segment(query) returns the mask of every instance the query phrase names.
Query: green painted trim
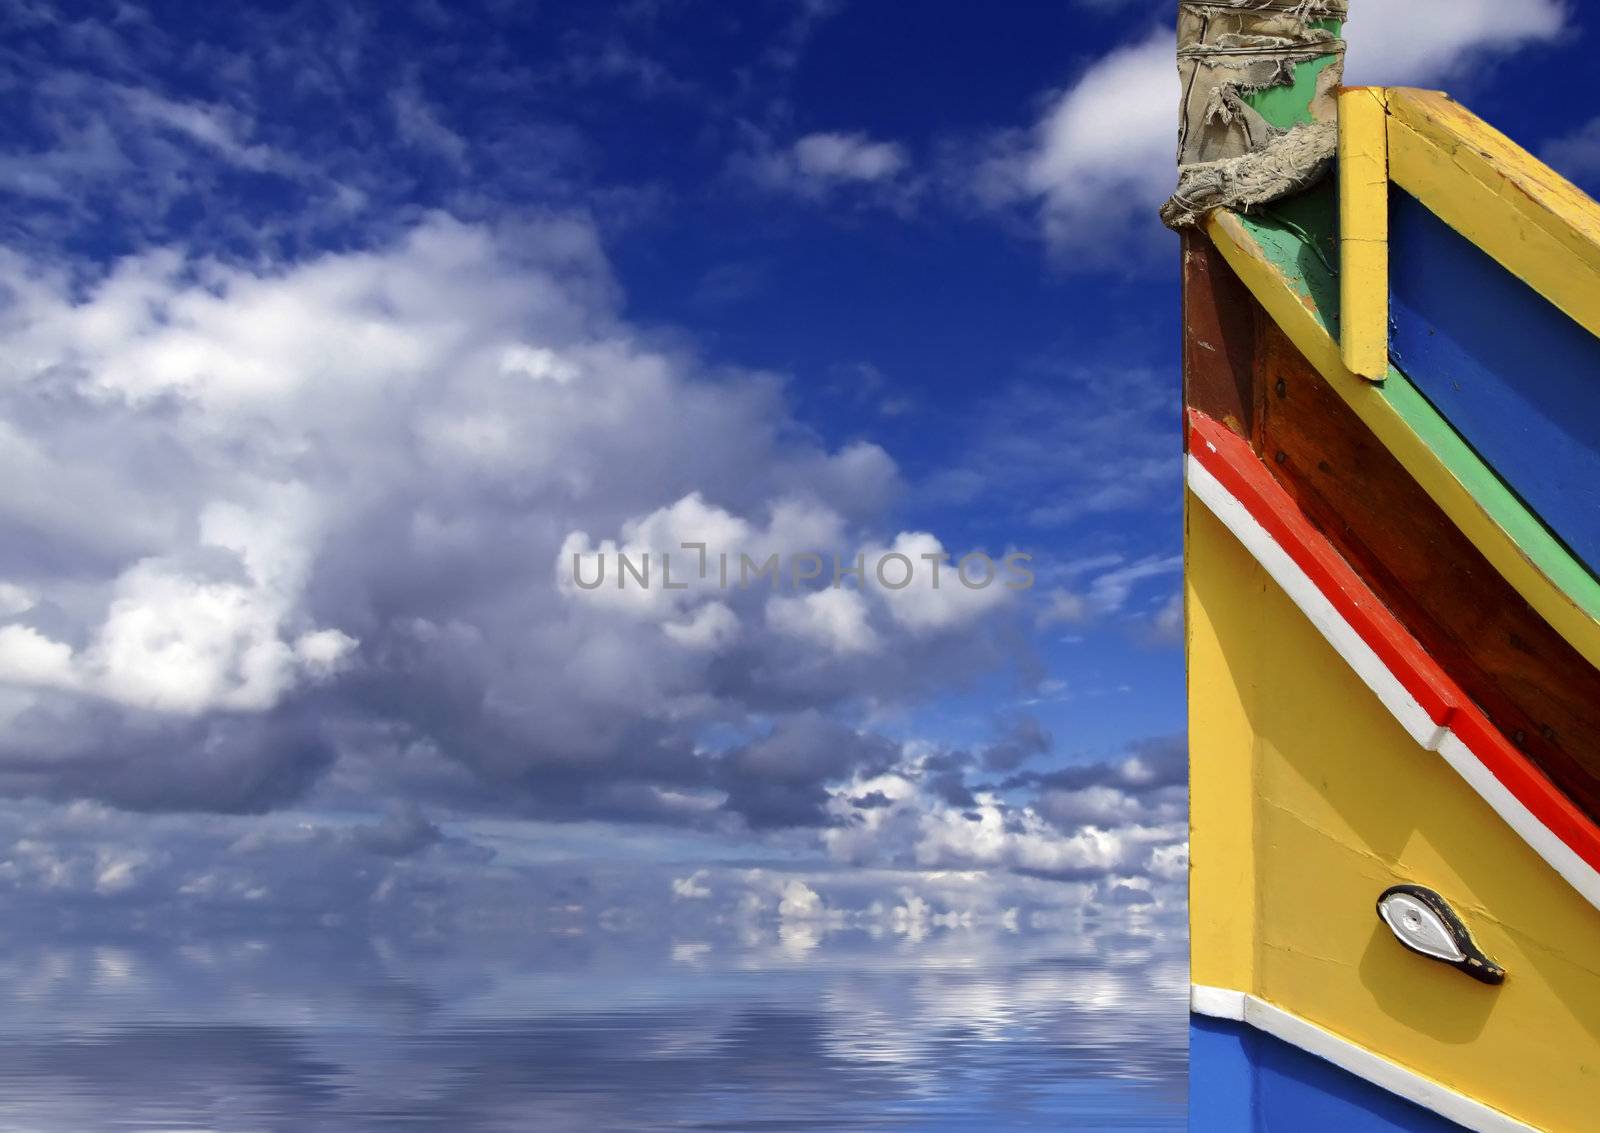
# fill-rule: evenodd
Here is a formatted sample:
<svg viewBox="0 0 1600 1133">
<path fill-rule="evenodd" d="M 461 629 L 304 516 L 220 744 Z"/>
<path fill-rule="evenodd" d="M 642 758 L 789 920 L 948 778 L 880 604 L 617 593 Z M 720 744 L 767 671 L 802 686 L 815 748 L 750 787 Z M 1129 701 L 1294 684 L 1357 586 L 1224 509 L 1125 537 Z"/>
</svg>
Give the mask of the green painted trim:
<svg viewBox="0 0 1600 1133">
<path fill-rule="evenodd" d="M 1336 186 L 1330 178 L 1307 192 L 1273 203 L 1254 216 L 1241 216 L 1241 220 L 1298 296 L 1307 299 L 1319 322 L 1336 343 L 1340 337 L 1340 291 L 1336 264 L 1339 259 Z"/>
<path fill-rule="evenodd" d="M 1271 125 L 1284 129 L 1300 124 L 1309 124 L 1312 120 L 1309 109 L 1316 95 L 1317 85 L 1322 72 L 1335 61 L 1336 56 L 1330 55 L 1297 65 L 1293 84 L 1269 88 L 1245 94 L 1244 101 L 1258 111 Z M 1311 23 L 1311 28 L 1328 30 L 1337 35 L 1342 31 L 1341 21 L 1324 20 Z"/>
<path fill-rule="evenodd" d="M 1381 390 L 1386 401 L 1430 448 L 1454 477 L 1467 488 L 1477 503 L 1547 577 L 1593 619 L 1600 620 L 1600 581 L 1587 569 L 1459 435 L 1402 372 L 1392 366 Z"/>
<path fill-rule="evenodd" d="M 1465 441 L 1399 369 L 1391 366 L 1385 381 L 1373 387 L 1434 454 L 1449 474 L 1466 488 L 1479 508 L 1505 533 L 1528 560 L 1590 617 L 1600 621 L 1600 582 L 1526 505 L 1494 470 Z M 1336 256 L 1336 210 L 1332 186 L 1327 183 L 1290 200 L 1278 203 L 1260 215 L 1239 218 L 1297 295 L 1304 298 L 1330 336 L 1338 341 L 1339 288 L 1337 275 L 1322 256 Z"/>
</svg>

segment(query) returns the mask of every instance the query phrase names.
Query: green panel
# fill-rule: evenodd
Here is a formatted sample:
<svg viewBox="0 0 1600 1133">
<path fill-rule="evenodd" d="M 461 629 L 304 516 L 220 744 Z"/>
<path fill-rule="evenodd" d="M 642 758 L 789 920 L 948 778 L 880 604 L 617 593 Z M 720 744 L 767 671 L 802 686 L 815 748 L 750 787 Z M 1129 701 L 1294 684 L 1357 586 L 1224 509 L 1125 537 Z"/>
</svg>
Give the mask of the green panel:
<svg viewBox="0 0 1600 1133">
<path fill-rule="evenodd" d="M 1335 61 L 1336 56 L 1328 55 L 1309 62 L 1297 65 L 1294 84 L 1274 87 L 1250 93 L 1244 96 L 1245 102 L 1259 112 L 1272 125 L 1284 129 L 1313 121 L 1308 110 L 1316 95 L 1317 83 L 1321 73 Z M 1336 19 L 1313 22 L 1312 28 L 1330 30 L 1336 35 L 1340 33 L 1342 26 Z"/>
<path fill-rule="evenodd" d="M 1337 206 L 1335 186 L 1331 177 L 1310 190 L 1267 206 L 1253 216 L 1240 217 L 1243 223 L 1296 293 L 1311 300 L 1316 316 L 1330 336 L 1337 342 L 1340 335 L 1340 293 L 1337 268 L 1339 253 L 1336 227 Z"/>
</svg>

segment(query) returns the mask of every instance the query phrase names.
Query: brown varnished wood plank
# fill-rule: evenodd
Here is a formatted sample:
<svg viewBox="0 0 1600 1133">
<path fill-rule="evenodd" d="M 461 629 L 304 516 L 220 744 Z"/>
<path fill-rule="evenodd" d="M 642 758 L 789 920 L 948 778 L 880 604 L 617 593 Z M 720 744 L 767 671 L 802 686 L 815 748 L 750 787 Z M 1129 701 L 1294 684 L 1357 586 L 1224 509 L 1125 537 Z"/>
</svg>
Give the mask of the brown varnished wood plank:
<svg viewBox="0 0 1600 1133">
<path fill-rule="evenodd" d="M 1261 394 L 1256 451 L 1307 515 L 1431 654 L 1502 731 L 1588 814 L 1600 821 L 1600 674 L 1537 615 L 1387 451 L 1252 299 L 1256 323 L 1253 386 Z"/>
<path fill-rule="evenodd" d="M 1191 230 L 1183 235 L 1183 267 L 1184 377 L 1186 406 L 1198 409 L 1244 437 L 1254 436 L 1258 395 L 1253 385 L 1256 327 L 1254 299 L 1205 234 Z"/>
</svg>

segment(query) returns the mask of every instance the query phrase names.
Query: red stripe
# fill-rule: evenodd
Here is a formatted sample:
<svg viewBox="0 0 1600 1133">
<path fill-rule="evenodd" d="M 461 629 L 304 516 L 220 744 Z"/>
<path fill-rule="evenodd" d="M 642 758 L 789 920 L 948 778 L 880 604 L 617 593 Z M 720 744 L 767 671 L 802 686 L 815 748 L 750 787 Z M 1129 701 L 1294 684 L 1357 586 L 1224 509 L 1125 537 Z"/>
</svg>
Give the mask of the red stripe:
<svg viewBox="0 0 1600 1133">
<path fill-rule="evenodd" d="M 1546 828 L 1592 868 L 1600 873 L 1600 828 L 1505 737 L 1476 706 L 1469 704 L 1454 717 L 1450 729 L 1496 779 Z"/>
<path fill-rule="evenodd" d="M 1188 410 L 1190 453 L 1246 510 L 1312 582 L 1436 724 L 1449 728 L 1507 790 L 1558 838 L 1594 869 L 1600 872 L 1600 828 L 1493 726 L 1490 722 L 1315 528 L 1243 438 L 1197 410 Z"/>
<path fill-rule="evenodd" d="M 1327 598 L 1420 705 L 1434 723 L 1445 726 L 1453 709 L 1467 700 L 1327 541 L 1317 534 L 1293 500 L 1265 468 L 1244 439 L 1198 411 L 1190 409 L 1190 453 L 1238 500 Z"/>
</svg>

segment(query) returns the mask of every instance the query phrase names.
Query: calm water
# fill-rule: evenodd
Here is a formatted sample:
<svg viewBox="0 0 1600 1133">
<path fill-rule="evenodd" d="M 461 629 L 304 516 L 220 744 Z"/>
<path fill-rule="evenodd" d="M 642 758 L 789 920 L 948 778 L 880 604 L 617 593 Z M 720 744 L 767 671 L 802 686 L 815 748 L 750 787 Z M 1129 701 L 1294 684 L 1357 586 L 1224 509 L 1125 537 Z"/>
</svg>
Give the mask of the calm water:
<svg viewBox="0 0 1600 1133">
<path fill-rule="evenodd" d="M 707 932 L 701 940 L 604 931 L 437 938 L 350 932 L 122 939 L 0 940 L 0 1128 L 7 1130 L 277 1130 L 946 1129 L 1177 1130 L 1183 1128 L 1186 972 L 1180 942 L 1129 926 L 1060 932 L 942 929 L 912 934 L 785 925 Z"/>
</svg>

